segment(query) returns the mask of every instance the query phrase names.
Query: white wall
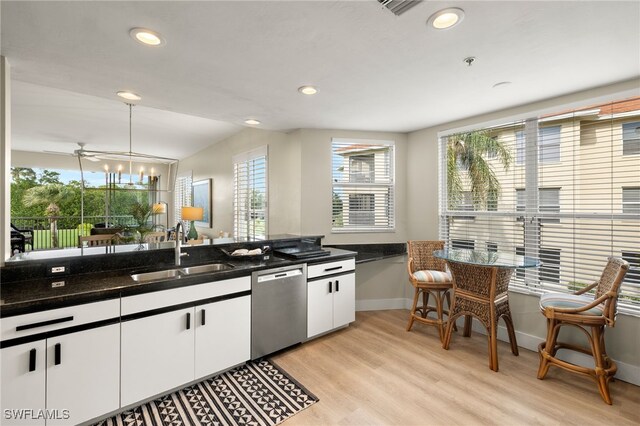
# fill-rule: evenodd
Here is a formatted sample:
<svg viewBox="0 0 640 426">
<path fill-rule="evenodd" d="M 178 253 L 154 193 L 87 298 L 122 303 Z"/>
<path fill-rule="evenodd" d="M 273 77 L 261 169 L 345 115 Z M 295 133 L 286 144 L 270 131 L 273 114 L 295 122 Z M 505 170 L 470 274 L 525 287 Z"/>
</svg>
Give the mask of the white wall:
<svg viewBox="0 0 640 426">
<path fill-rule="evenodd" d="M 268 146 L 268 188 L 269 234 L 300 233 L 300 145 L 291 139 L 289 134 L 252 128 L 247 128 L 239 133 L 213 145 L 181 161 L 179 167 L 182 172 L 189 170 L 193 171 L 193 180 L 196 181 L 209 178 L 213 179 L 212 200 L 213 228 L 198 228 L 198 231 L 211 236 L 217 236 L 219 231 L 233 232 L 233 156 L 261 146 Z"/>
<path fill-rule="evenodd" d="M 617 100 L 640 95 L 640 79 L 633 80 L 523 106 L 449 123 L 410 133 L 408 139 L 407 173 L 411 178 L 408 183 L 408 191 L 410 195 L 407 200 L 408 222 L 408 233 L 412 239 L 429 239 L 438 237 L 438 212 L 437 199 L 438 187 L 437 178 L 438 158 L 437 139 L 438 132 L 452 129 L 477 127 L 482 124 L 508 120 L 512 118 L 526 118 L 545 113 L 613 100 Z M 623 364 L 620 373 L 626 375 L 623 379 L 640 384 L 640 318 L 624 315 L 618 315 L 618 321 L 615 328 L 606 331 L 606 344 L 610 356 Z M 546 323 L 538 308 L 539 298 L 535 296 L 510 292 L 510 302 L 514 323 L 519 336 L 518 340 L 521 345 L 528 340 L 532 346 L 546 336 Z M 569 338 L 575 339 L 576 335 Z"/>
<path fill-rule="evenodd" d="M 407 135 L 400 133 L 302 129 L 291 135 L 300 142 L 302 147 L 302 189 L 301 233 L 307 235 L 316 234 L 325 235 L 324 243 L 329 244 L 402 242 L 406 241 L 407 235 L 407 174 L 404 166 L 407 160 Z M 332 219 L 332 179 L 331 142 L 332 138 L 341 138 L 387 140 L 395 142 L 396 170 L 395 169 L 396 189 L 395 205 L 396 209 L 396 232 L 367 233 L 331 233 Z"/>
<path fill-rule="evenodd" d="M 11 162 L 11 105 L 10 82 L 10 67 L 8 61 L 4 56 L 0 56 L 0 159 L 0 176 L 2 177 L 0 188 L 0 266 L 4 265 L 4 261 L 11 256 L 10 241 L 10 208 L 10 179 L 9 181 Z"/>
</svg>

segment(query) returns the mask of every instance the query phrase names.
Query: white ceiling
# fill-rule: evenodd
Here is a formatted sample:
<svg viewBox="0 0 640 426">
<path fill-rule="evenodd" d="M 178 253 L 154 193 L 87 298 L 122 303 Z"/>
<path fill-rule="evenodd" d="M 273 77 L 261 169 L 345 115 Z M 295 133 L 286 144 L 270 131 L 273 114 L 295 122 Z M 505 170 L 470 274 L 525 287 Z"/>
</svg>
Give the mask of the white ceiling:
<svg viewBox="0 0 640 426">
<path fill-rule="evenodd" d="M 134 151 L 153 146 L 156 154 L 182 158 L 239 130 L 245 118 L 258 118 L 265 129 L 325 128 L 407 132 L 466 117 L 633 78 L 640 76 L 640 1 L 571 1 L 423 2 L 398 18 L 373 1 L 233 1 L 165 2 L 133 1 L 99 2 L 1 2 L 2 54 L 10 60 L 14 82 L 14 148 L 19 149 L 51 149 L 53 142 L 87 142 L 89 148 L 102 149 L 99 144 L 128 142 L 127 111 L 114 92 L 128 88 L 144 97 L 134 111 Z M 467 15 L 461 25 L 441 32 L 426 27 L 425 22 L 434 11 L 451 6 L 463 7 Z M 167 45 L 157 48 L 140 45 L 129 37 L 130 28 L 147 27 L 162 33 Z M 295 90 L 303 84 L 317 85 L 320 93 L 308 98 Z M 471 68 L 462 61 L 467 56 L 478 57 Z M 514 83 L 500 88 L 491 87 L 502 80 Z"/>
</svg>

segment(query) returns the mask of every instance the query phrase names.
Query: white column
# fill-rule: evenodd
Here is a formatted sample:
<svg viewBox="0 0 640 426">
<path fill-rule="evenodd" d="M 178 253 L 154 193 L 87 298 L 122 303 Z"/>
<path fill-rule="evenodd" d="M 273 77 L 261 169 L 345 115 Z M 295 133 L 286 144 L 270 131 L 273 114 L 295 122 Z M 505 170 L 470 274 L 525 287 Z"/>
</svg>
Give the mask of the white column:
<svg viewBox="0 0 640 426">
<path fill-rule="evenodd" d="M 10 196 L 11 142 L 11 103 L 10 80 L 10 66 L 8 61 L 4 56 L 0 56 L 0 159 L 0 255 L 0 266 L 4 265 L 5 260 L 11 256 L 10 241 L 10 217 L 11 213 Z"/>
</svg>

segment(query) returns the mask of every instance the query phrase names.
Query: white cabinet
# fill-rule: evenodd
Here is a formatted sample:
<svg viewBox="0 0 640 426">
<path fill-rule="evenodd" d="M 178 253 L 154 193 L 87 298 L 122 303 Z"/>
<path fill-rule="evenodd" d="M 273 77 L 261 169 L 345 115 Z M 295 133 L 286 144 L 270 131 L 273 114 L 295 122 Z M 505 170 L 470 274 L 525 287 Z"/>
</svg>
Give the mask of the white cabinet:
<svg viewBox="0 0 640 426">
<path fill-rule="evenodd" d="M 5 346 L 1 351 L 1 393 L 2 425 L 71 425 L 83 422 L 119 408 L 119 379 L 120 323 L 113 323 L 119 315 L 119 300 L 105 301 L 1 319 Z M 110 325 L 87 326 L 85 330 L 68 332 L 62 328 L 82 325 L 101 320 L 112 320 Z M 28 339 L 32 336 L 37 340 L 12 346 L 12 338 Z"/>
<path fill-rule="evenodd" d="M 310 338 L 342 326 L 346 325 L 355 320 L 355 275 L 353 271 L 355 267 L 355 262 L 351 259 L 346 261 L 333 262 L 309 266 L 309 270 L 307 312 L 307 337 Z M 334 271 L 338 271 L 341 273 L 332 275 Z"/>
<path fill-rule="evenodd" d="M 18 410 L 32 410 L 36 412 L 45 408 L 45 379 L 46 375 L 45 356 L 45 339 L 35 342 L 4 348 L 0 351 L 1 371 L 1 412 L 3 425 L 45 425 L 44 419 L 24 418 L 20 421 Z"/>
<path fill-rule="evenodd" d="M 48 412 L 55 411 L 58 415 L 47 421 L 46 425 L 76 425 L 119 408 L 120 338 L 120 324 L 114 324 L 47 339 L 47 375 L 46 390 L 47 400 L 46 405 Z M 68 410 L 68 418 L 64 415 L 63 410 Z"/>
<path fill-rule="evenodd" d="M 122 322 L 121 327 L 121 340 L 122 344 L 121 363 L 121 403 L 122 407 L 153 396 L 193 380 L 194 376 L 194 339 L 193 314 L 194 308 L 183 309 Z M 153 298 L 153 292 L 147 296 Z"/>
<path fill-rule="evenodd" d="M 219 301 L 196 307 L 195 344 L 195 378 L 198 379 L 246 361 L 250 358 L 251 308 L 251 295 Z"/>
<path fill-rule="evenodd" d="M 122 299 L 121 349 L 121 406 L 124 407 L 241 363 L 250 358 L 250 332 L 251 280 L 249 276 L 126 297 Z"/>
</svg>

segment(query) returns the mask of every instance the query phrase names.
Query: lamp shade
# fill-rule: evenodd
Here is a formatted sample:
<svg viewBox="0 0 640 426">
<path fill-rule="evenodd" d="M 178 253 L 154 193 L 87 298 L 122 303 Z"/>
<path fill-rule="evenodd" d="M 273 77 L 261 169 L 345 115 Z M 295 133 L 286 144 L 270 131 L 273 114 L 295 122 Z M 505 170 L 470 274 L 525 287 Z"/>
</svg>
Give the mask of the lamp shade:
<svg viewBox="0 0 640 426">
<path fill-rule="evenodd" d="M 203 208 L 199 207 L 195 207 L 183 206 L 181 210 L 181 216 L 182 220 L 195 221 L 199 221 L 203 219 Z"/>
<path fill-rule="evenodd" d="M 165 214 L 166 212 L 166 207 L 167 207 L 166 203 L 162 202 L 158 203 L 154 203 L 152 206 L 152 213 L 157 214 Z"/>
</svg>

